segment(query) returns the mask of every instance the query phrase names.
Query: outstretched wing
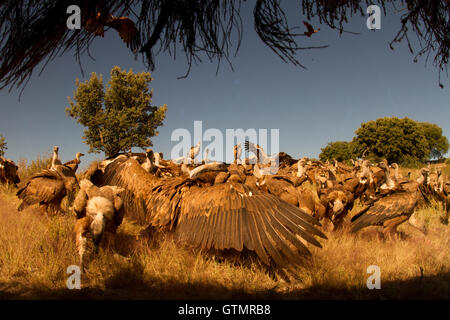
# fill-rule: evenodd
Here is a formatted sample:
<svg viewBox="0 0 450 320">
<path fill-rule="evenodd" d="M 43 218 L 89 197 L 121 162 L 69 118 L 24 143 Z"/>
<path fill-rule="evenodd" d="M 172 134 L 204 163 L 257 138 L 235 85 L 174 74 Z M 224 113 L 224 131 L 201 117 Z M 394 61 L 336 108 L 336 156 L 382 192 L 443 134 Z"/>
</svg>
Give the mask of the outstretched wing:
<svg viewBox="0 0 450 320">
<path fill-rule="evenodd" d="M 395 194 L 382 198 L 374 203 L 371 207 L 363 209 L 363 211 L 359 213 L 352 218 L 353 224 L 351 231 L 356 232 L 365 227 L 379 225 L 386 221 L 403 215 L 412 214 L 412 213 L 417 202 L 417 199 L 409 193 L 404 192 L 400 192 Z"/>
<path fill-rule="evenodd" d="M 244 146 L 245 146 L 245 150 L 253 153 L 256 155 L 257 155 L 258 150 L 258 146 L 251 142 L 247 140 L 246 139 Z"/>
<path fill-rule="evenodd" d="M 272 195 L 264 193 L 239 183 L 228 183 L 210 186 L 210 187 L 181 184 L 177 187 L 166 188 L 162 185 L 156 188 L 157 196 L 152 198 L 153 210 L 158 210 L 151 224 L 161 226 L 162 223 L 170 223 L 175 229 L 175 233 L 179 240 L 200 248 L 222 250 L 231 248 L 241 252 L 244 248 L 256 252 L 262 261 L 267 264 L 272 260 L 278 265 L 283 267 L 300 263 L 302 257 L 311 254 L 302 241 L 321 247 L 320 243 L 315 239 L 314 235 L 325 238 L 325 235 L 313 226 L 319 224 L 316 220 L 299 209 Z"/>
<path fill-rule="evenodd" d="M 279 266 L 298 264 L 302 257 L 310 254 L 303 241 L 320 247 L 320 243 L 313 236 L 327 237 L 313 226 L 320 225 L 316 220 L 299 209 L 276 197 L 241 184 L 229 182 L 212 186 L 198 185 L 198 181 L 180 177 L 167 180 L 160 180 L 148 173 L 133 159 L 116 159 L 105 168 L 102 183 L 119 186 L 126 189 L 121 196 L 126 214 L 141 223 L 160 228 L 173 229 L 179 240 L 200 248 L 221 250 L 231 248 L 240 251 L 245 248 L 256 252 L 263 262 L 269 264 L 272 259 Z"/>
<path fill-rule="evenodd" d="M 307 29 L 309 33 L 314 33 L 315 31 L 311 24 L 307 23 L 309 22 L 304 21 L 303 22 Z"/>
<path fill-rule="evenodd" d="M 139 34 L 137 29 L 133 21 L 127 17 L 111 17 L 107 20 L 106 25 L 113 28 L 117 30 L 121 38 L 127 45 L 132 50 L 136 50 L 139 46 Z"/>
</svg>

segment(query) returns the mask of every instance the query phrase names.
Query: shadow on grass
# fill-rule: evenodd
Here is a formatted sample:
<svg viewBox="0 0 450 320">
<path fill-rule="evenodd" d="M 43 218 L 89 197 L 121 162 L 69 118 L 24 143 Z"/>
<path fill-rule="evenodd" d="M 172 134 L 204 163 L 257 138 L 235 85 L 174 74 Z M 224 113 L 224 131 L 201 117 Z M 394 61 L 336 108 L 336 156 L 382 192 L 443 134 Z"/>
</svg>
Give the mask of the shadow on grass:
<svg viewBox="0 0 450 320">
<path fill-rule="evenodd" d="M 134 266 L 123 268 L 105 280 L 103 288 L 83 288 L 79 290 L 71 290 L 63 288 L 54 289 L 35 285 L 26 287 L 23 283 L 13 282 L 0 282 L 0 299 L 63 299 L 67 300 L 80 299 L 125 299 L 129 300 L 166 299 L 170 300 L 211 299 L 270 299 L 274 300 L 281 299 L 317 300 L 368 299 L 383 300 L 390 299 L 394 300 L 401 299 L 448 299 L 450 295 L 450 272 L 442 273 L 437 275 L 412 278 L 407 280 L 381 281 L 381 289 L 368 290 L 364 283 L 359 287 L 344 287 L 336 285 L 316 285 L 303 289 L 288 289 L 281 292 L 274 289 L 266 291 L 249 293 L 239 289 L 231 289 L 220 284 L 195 282 L 182 283 L 169 279 L 164 281 L 156 278 L 142 277 L 141 272 Z"/>
</svg>

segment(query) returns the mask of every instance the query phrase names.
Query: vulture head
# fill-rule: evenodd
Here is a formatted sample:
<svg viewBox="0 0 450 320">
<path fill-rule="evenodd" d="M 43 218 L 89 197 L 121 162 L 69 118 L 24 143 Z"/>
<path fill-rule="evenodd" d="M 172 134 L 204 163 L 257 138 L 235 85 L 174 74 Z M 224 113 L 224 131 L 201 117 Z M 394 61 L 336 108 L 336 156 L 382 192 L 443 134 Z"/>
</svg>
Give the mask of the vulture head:
<svg viewBox="0 0 450 320">
<path fill-rule="evenodd" d="M 156 165 L 160 165 L 160 161 L 162 157 L 161 154 L 162 153 L 155 152 L 157 153 L 153 153 L 154 158 L 155 162 Z"/>
<path fill-rule="evenodd" d="M 377 166 L 383 170 L 385 171 L 389 169 L 389 167 L 386 160 L 386 163 L 385 161 L 381 161 Z"/>
<path fill-rule="evenodd" d="M 323 170 L 319 169 L 320 170 L 315 170 L 315 179 L 317 184 L 320 189 L 326 189 L 328 186 L 327 181 L 328 183 L 328 179 L 327 172 Z"/>
<path fill-rule="evenodd" d="M 363 185 L 368 184 L 366 183 L 370 182 L 371 174 L 371 172 L 369 168 L 368 167 L 364 167 L 358 175 L 359 179 L 359 183 Z"/>
<path fill-rule="evenodd" d="M 330 218 L 333 222 L 340 218 L 345 214 L 347 205 L 349 200 L 348 197 L 345 192 L 336 190 L 330 193 L 327 197 L 329 206 L 332 210 L 331 216 Z"/>
<path fill-rule="evenodd" d="M 79 163 L 80 160 L 80 157 L 86 155 L 80 152 L 77 152 L 76 155 L 76 159 Z"/>
<path fill-rule="evenodd" d="M 423 168 L 420 170 L 421 176 L 422 177 L 418 177 L 420 178 L 418 179 L 423 178 L 424 181 L 426 181 L 429 175 L 430 171 L 430 169 L 428 168 Z"/>
</svg>

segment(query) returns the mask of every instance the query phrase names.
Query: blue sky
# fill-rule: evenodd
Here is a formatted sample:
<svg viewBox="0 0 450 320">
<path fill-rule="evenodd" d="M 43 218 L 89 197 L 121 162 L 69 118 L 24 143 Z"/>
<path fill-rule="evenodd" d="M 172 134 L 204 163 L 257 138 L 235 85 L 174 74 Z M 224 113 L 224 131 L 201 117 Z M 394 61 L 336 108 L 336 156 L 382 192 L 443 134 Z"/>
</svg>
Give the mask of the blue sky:
<svg viewBox="0 0 450 320">
<path fill-rule="evenodd" d="M 311 21 L 314 26 L 322 29 L 311 38 L 299 37 L 299 45 L 330 45 L 325 49 L 317 49 L 298 52 L 298 56 L 307 70 L 285 63 L 260 41 L 253 27 L 251 3 L 243 3 L 244 32 L 242 44 L 237 56 L 232 58 L 234 72 L 223 62 L 216 77 L 217 62 L 210 63 L 206 58 L 197 66 L 193 66 L 188 79 L 176 79 L 188 69 L 183 53 L 179 51 L 175 61 L 166 52 L 158 55 L 151 85 L 154 90 L 153 103 L 157 105 L 168 104 L 168 113 L 158 136 L 153 138 L 154 150 L 168 154 L 175 143 L 170 141 L 172 131 L 178 128 L 193 130 L 194 120 L 203 120 L 203 129 L 216 128 L 224 131 L 228 128 L 278 128 L 280 132 L 280 149 L 296 158 L 304 156 L 318 157 L 321 148 L 331 141 L 351 140 L 360 123 L 386 116 L 409 117 L 415 120 L 432 122 L 440 126 L 445 136 L 450 137 L 450 80 L 443 74 L 444 90 L 438 87 L 438 70 L 422 59 L 416 64 L 405 43 L 397 44 L 393 52 L 388 45 L 399 29 L 399 17 L 391 14 L 381 20 L 381 30 L 371 31 L 366 28 L 366 17 L 354 16 L 346 28 L 361 35 L 345 34 L 339 36 L 338 32 Z M 109 77 L 109 72 L 114 65 L 137 72 L 146 71 L 140 56 L 136 60 L 114 30 L 109 30 L 104 37 L 96 39 L 90 50 L 94 60 L 85 55 L 82 60 L 84 78 L 72 53 L 68 53 L 52 61 L 39 77 L 37 69 L 19 100 L 19 89 L 0 91 L 0 134 L 4 135 L 8 144 L 7 157 L 17 161 L 21 158 L 34 159 L 38 156 L 50 153 L 54 145 L 60 145 L 60 156 L 63 161 L 73 159 L 77 150 L 87 154 L 88 147 L 81 140 L 83 127 L 64 114 L 68 103 L 67 97 L 72 96 L 75 89 L 75 79 L 86 80 L 92 71 L 103 75 L 106 81 Z M 289 1 L 287 10 L 292 25 L 302 25 L 304 18 L 298 5 Z M 104 154 L 90 154 L 82 160 L 100 159 Z"/>
</svg>

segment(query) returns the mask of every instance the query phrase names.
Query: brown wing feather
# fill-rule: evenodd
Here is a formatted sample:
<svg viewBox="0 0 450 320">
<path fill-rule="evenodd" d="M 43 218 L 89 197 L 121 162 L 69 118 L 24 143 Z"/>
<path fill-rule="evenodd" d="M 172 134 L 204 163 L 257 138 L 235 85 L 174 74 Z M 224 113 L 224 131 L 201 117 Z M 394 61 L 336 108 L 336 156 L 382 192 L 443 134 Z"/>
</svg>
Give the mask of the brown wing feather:
<svg viewBox="0 0 450 320">
<path fill-rule="evenodd" d="M 18 190 L 16 194 L 21 199 L 28 205 L 34 204 L 40 202 L 48 203 L 55 199 L 60 197 L 61 199 L 66 195 L 64 184 L 62 179 L 59 174 L 53 171 L 45 170 L 32 176 L 26 185 Z"/>
<path fill-rule="evenodd" d="M 119 34 L 122 40 L 133 50 L 139 45 L 137 40 L 138 36 L 138 31 L 133 21 L 127 17 L 112 17 L 106 21 L 106 25 L 115 29 Z"/>
<path fill-rule="evenodd" d="M 148 216 L 154 211 L 149 207 L 147 211 L 146 199 L 153 193 L 153 185 L 159 180 L 144 170 L 136 160 L 123 156 L 118 158 L 106 166 L 103 174 L 98 178 L 96 182 L 99 186 L 104 185 L 112 185 L 121 187 L 126 190 L 120 194 L 124 204 L 124 209 L 128 216 L 143 224 L 148 223 Z"/>
<path fill-rule="evenodd" d="M 366 209 L 364 213 L 358 216 L 353 222 L 352 233 L 368 226 L 380 225 L 385 221 L 404 215 L 411 215 L 413 212 L 418 200 L 418 198 L 413 194 L 405 192 L 400 192 L 381 199 L 374 203 L 370 208 Z"/>
<path fill-rule="evenodd" d="M 303 22 L 307 29 L 309 33 L 314 33 L 315 30 L 314 29 L 312 26 L 312 25 L 305 21 L 303 21 Z"/>
<path fill-rule="evenodd" d="M 183 194 L 183 198 L 180 204 L 176 233 L 179 239 L 192 245 L 201 246 L 207 249 L 232 249 L 240 250 L 244 247 L 250 250 L 255 250 L 261 260 L 267 263 L 270 257 L 279 264 L 286 259 L 286 263 L 298 263 L 302 255 L 307 255 L 310 251 L 298 240 L 301 238 L 315 245 L 320 245 L 309 233 L 311 229 L 315 229 L 314 234 L 325 237 L 321 232 L 314 228 L 309 222 L 302 220 L 303 213 L 297 208 L 271 195 L 260 192 L 247 186 L 227 183 L 219 185 L 201 188 L 192 187 Z M 196 233 L 206 233 L 207 241 L 198 242 L 199 237 Z M 308 229 L 304 229 L 298 224 L 298 220 L 302 221 L 303 225 L 308 225 Z M 192 228 L 201 225 L 202 229 Z M 234 227 L 234 232 L 230 231 Z"/>
<path fill-rule="evenodd" d="M 125 211 L 139 222 L 159 228 L 174 229 L 179 240 L 197 247 L 208 249 L 235 249 L 241 252 L 244 248 L 255 251 L 266 264 L 270 259 L 281 265 L 298 263 L 303 255 L 309 254 L 308 250 L 298 239 L 302 239 L 315 245 L 320 245 L 311 235 L 315 235 L 326 238 L 314 225 L 319 225 L 317 221 L 299 209 L 276 197 L 239 183 L 228 183 L 213 185 L 203 185 L 197 181 L 179 177 L 168 180 L 160 180 L 148 173 L 133 159 L 115 160 L 106 167 L 102 183 L 119 186 L 126 189 L 122 195 Z"/>
</svg>

